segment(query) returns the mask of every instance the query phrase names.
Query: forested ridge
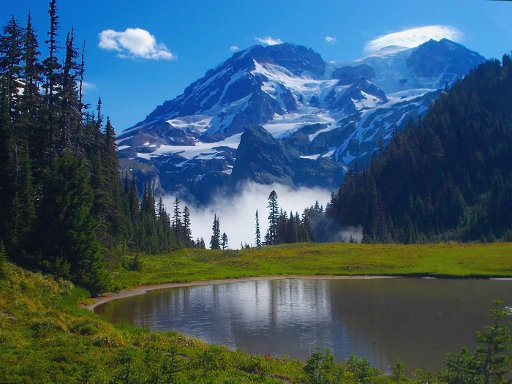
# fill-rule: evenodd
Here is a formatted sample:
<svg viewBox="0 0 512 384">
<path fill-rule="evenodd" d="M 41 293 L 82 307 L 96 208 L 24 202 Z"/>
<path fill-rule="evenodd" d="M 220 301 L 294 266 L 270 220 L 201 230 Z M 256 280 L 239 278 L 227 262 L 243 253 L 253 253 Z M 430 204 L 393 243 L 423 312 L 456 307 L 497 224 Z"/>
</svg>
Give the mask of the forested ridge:
<svg viewBox="0 0 512 384">
<path fill-rule="evenodd" d="M 13 16 L 2 29 L 0 40 L 0 240 L 4 244 L 9 258 L 20 265 L 70 279 L 96 293 L 108 288 L 109 278 L 105 263 L 128 251 L 160 252 L 195 244 L 190 237 L 190 217 L 186 208 L 186 221 L 181 220 L 179 200 L 173 224 L 161 200 L 156 204 L 153 189 L 149 181 L 138 194 L 134 175 L 119 175 L 115 131 L 108 117 L 105 122 L 100 99 L 94 111 L 82 100 L 85 69 L 85 43 L 76 43 L 73 29 L 65 35 L 65 44 L 61 47 L 58 15 L 55 0 L 51 0 L 49 10 L 50 22 L 46 40 L 48 55 L 42 59 L 39 51 L 38 40 L 29 15 L 23 27 Z"/>
<path fill-rule="evenodd" d="M 491 60 L 471 71 L 466 77 L 444 92 L 419 122 L 409 124 L 403 133 L 396 133 L 388 146 L 373 156 L 366 168 L 360 172 L 356 166 L 347 172 L 344 182 L 327 207 L 327 216 L 341 225 L 363 226 L 363 240 L 369 242 L 395 241 L 408 243 L 450 240 L 465 241 L 492 241 L 496 239 L 512 241 L 512 59 L 506 54 L 501 61 Z"/>
</svg>

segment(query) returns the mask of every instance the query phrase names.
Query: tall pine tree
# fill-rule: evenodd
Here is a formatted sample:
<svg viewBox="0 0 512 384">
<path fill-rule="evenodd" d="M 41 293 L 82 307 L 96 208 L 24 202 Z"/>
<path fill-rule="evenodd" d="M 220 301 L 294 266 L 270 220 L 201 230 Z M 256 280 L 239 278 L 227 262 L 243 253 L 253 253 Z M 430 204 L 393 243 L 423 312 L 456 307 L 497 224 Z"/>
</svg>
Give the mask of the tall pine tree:
<svg viewBox="0 0 512 384">
<path fill-rule="evenodd" d="M 221 242 L 220 235 L 220 224 L 219 219 L 215 213 L 212 228 L 212 234 L 210 242 L 210 248 L 213 249 L 220 249 L 220 240 Z"/>
</svg>

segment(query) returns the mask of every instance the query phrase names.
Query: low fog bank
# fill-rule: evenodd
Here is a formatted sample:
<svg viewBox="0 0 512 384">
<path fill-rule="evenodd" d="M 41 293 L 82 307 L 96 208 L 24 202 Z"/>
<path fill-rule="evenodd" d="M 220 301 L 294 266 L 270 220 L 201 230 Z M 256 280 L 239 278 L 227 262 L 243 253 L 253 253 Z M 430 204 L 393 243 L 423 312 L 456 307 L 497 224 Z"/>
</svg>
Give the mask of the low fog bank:
<svg viewBox="0 0 512 384">
<path fill-rule="evenodd" d="M 259 210 L 259 219 L 262 242 L 268 228 L 267 217 L 269 213 L 267 206 L 267 199 L 271 191 L 275 190 L 278 195 L 278 205 L 289 214 L 290 210 L 295 214 L 296 210 L 301 215 L 305 208 L 312 206 L 317 201 L 325 207 L 330 199 L 331 191 L 319 188 L 303 188 L 295 189 L 279 184 L 267 185 L 247 183 L 236 196 L 220 196 L 214 199 L 213 203 L 208 206 L 198 207 L 186 201 L 181 202 L 181 211 L 186 206 L 190 208 L 192 236 L 194 240 L 203 237 L 208 249 L 212 232 L 212 226 L 215 213 L 220 218 L 220 233 L 226 232 L 230 249 L 239 249 L 241 242 L 253 246 L 255 242 L 255 211 Z M 172 218 L 173 207 L 175 196 L 168 195 L 163 198 L 166 208 Z"/>
</svg>

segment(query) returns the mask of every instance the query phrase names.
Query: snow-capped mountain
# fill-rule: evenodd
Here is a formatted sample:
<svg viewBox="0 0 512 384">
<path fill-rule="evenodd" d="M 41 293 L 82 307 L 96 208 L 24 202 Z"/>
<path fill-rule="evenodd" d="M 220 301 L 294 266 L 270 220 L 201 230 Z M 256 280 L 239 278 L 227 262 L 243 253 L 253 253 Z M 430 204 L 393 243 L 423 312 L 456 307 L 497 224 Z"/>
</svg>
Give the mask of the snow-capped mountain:
<svg viewBox="0 0 512 384">
<path fill-rule="evenodd" d="M 402 128 L 408 120 L 416 118 L 425 112 L 443 88 L 463 76 L 472 68 L 484 61 L 483 57 L 454 42 L 445 39 L 440 41 L 429 41 L 415 48 L 389 47 L 341 67 L 324 62 L 319 54 L 310 49 L 288 43 L 266 47 L 256 46 L 236 53 L 229 59 L 186 88 L 183 94 L 159 106 L 141 122 L 123 132 L 117 142 L 123 168 L 137 170 L 140 181 L 151 177 L 167 192 L 186 194 L 203 203 L 219 191 L 231 191 L 246 178 L 262 183 L 278 182 L 296 186 L 338 187 L 347 168 L 355 161 L 364 163 L 378 147 L 390 140 L 393 130 Z"/>
</svg>

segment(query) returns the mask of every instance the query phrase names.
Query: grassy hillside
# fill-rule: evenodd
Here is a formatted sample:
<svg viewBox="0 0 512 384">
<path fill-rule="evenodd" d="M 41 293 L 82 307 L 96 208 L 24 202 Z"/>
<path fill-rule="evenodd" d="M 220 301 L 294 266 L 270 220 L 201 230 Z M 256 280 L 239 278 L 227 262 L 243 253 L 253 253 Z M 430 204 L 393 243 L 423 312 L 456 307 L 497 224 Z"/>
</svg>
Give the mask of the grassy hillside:
<svg viewBox="0 0 512 384">
<path fill-rule="evenodd" d="M 300 379 L 303 374 L 302 363 L 285 359 L 253 357 L 241 352 L 232 352 L 223 347 L 207 344 L 199 340 L 172 333 L 153 333 L 126 325 L 113 326 L 85 309 L 78 309 L 77 302 L 89 293 L 65 281 L 58 281 L 8 265 L 8 278 L 0 281 L 0 383 L 127 383 L 241 382 L 287 382 Z"/>
<path fill-rule="evenodd" d="M 185 249 L 174 253 L 139 257 L 142 267 L 142 271 L 130 271 L 123 269 L 115 273 L 114 281 L 117 288 L 148 284 L 257 276 L 286 275 L 390 275 L 474 277 L 512 277 L 512 243 L 475 244 L 437 244 L 419 245 L 327 243 L 319 244 L 306 243 L 247 249 L 239 251 L 217 251 L 193 249 Z M 134 258 L 131 256 L 126 258 L 127 263 Z"/>
</svg>

